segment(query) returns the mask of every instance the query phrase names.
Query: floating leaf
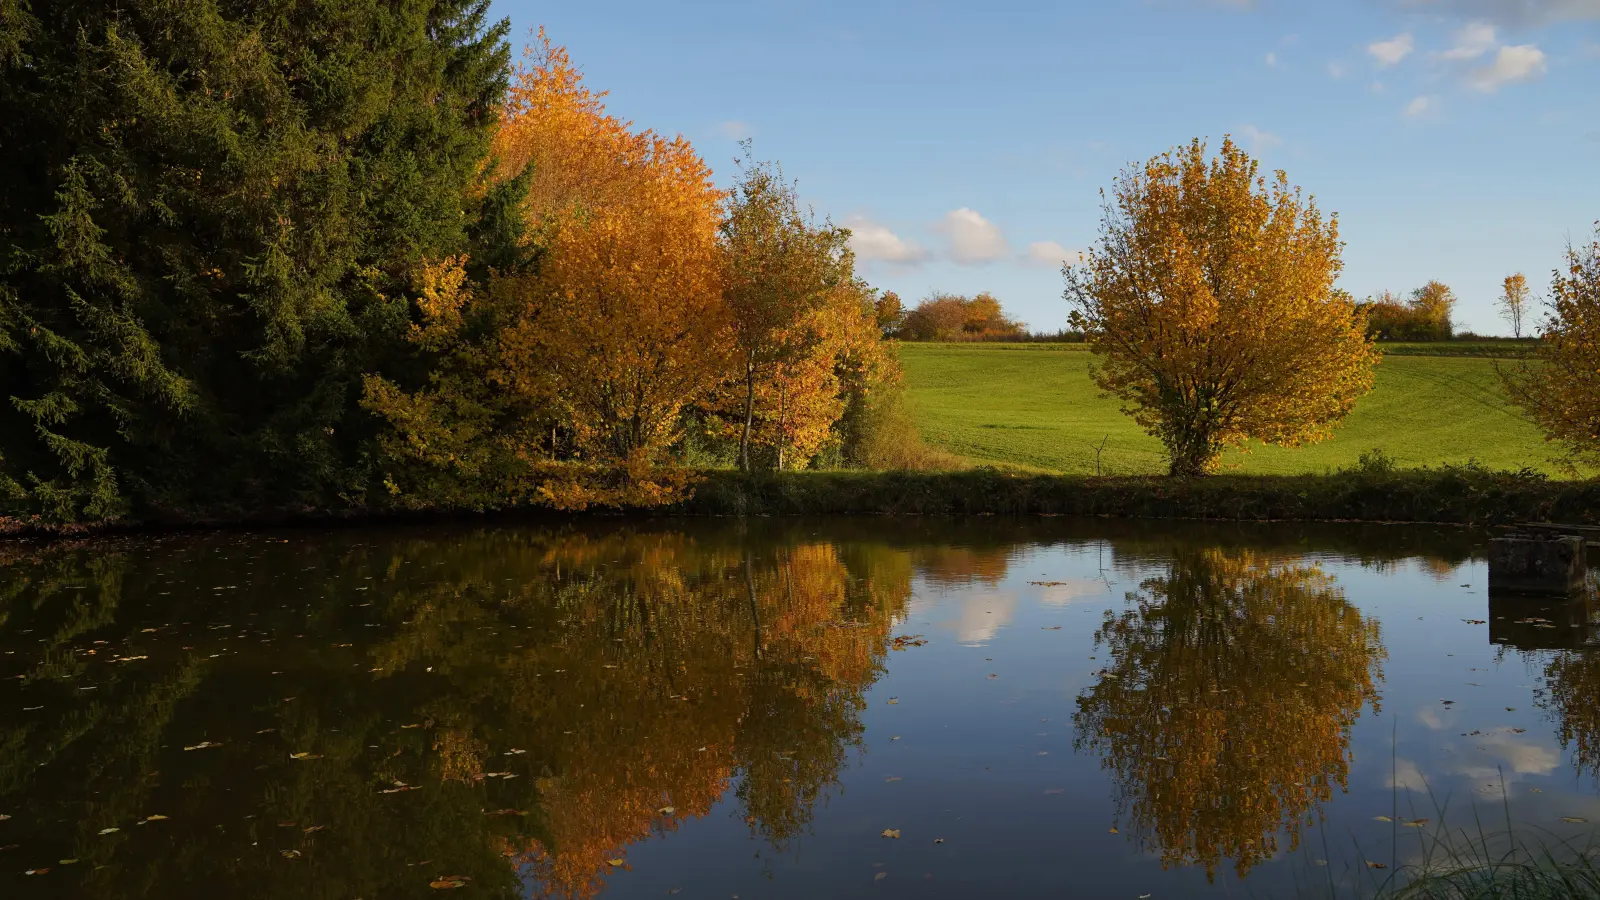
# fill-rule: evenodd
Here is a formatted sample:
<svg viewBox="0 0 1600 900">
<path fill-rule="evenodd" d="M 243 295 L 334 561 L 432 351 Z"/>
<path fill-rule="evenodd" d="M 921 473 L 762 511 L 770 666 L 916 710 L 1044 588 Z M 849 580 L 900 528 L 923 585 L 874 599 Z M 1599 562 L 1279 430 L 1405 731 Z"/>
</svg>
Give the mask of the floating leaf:
<svg viewBox="0 0 1600 900">
<path fill-rule="evenodd" d="M 941 838 L 935 838 L 933 841 L 934 844 L 941 844 L 945 842 L 945 839 Z"/>
<path fill-rule="evenodd" d="M 620 868 L 625 866 L 626 864 L 625 860 L 620 858 L 613 858 L 606 860 L 606 863 L 614 868 Z"/>
<path fill-rule="evenodd" d="M 285 859 L 296 859 L 301 858 L 302 855 L 300 851 L 296 850 L 285 850 L 279 852 Z"/>
<path fill-rule="evenodd" d="M 1116 826 L 1112 826 L 1108 829 L 1108 833 L 1113 834 L 1120 834 L 1119 830 Z"/>
<path fill-rule="evenodd" d="M 302 760 L 319 759 L 323 757 L 319 754 L 315 754 L 308 752 L 298 752 L 289 755 L 291 760 Z"/>
<path fill-rule="evenodd" d="M 1587 823 L 1587 819 L 1580 817 L 1562 817 L 1563 822 L 1571 824 L 1582 824 Z"/>
<path fill-rule="evenodd" d="M 465 887 L 471 879 L 467 876 L 442 876 L 436 880 L 430 883 L 430 887 L 436 889 L 453 889 Z"/>
<path fill-rule="evenodd" d="M 874 881 L 881 881 L 887 877 L 887 872 L 880 871 L 874 874 Z"/>
<path fill-rule="evenodd" d="M 58 865 L 71 865 L 75 864 L 79 862 L 79 860 L 75 858 L 69 858 L 65 859 L 58 860 Z"/>
<path fill-rule="evenodd" d="M 153 814 L 146 817 L 144 821 L 148 822 L 159 821 L 164 821 L 168 819 L 167 816 L 159 814 Z"/>
<path fill-rule="evenodd" d="M 1389 817 L 1381 815 L 1373 817 L 1375 821 L 1386 822 L 1390 822 L 1394 821 Z"/>
<path fill-rule="evenodd" d="M 508 808 L 504 809 L 484 812 L 486 816 L 506 816 L 510 815 L 521 816 L 526 816 L 528 812 L 520 810 Z"/>
<path fill-rule="evenodd" d="M 1368 861 L 1365 863 L 1368 868 L 1382 870 L 1388 868 L 1386 864 L 1378 862 Z"/>
<path fill-rule="evenodd" d="M 33 875 L 42 875 L 47 874 L 50 870 L 50 868 L 46 867 L 45 868 L 29 869 L 24 871 L 24 875 L 32 876 Z"/>
<path fill-rule="evenodd" d="M 670 806 L 666 806 L 657 811 L 662 815 L 669 816 L 675 814 L 675 807 Z"/>
<path fill-rule="evenodd" d="M 887 703 L 891 705 L 895 705 L 899 702 L 897 697 L 892 697 L 888 699 Z"/>
<path fill-rule="evenodd" d="M 212 748 L 219 747 L 223 745 L 219 742 L 204 741 L 198 744 L 184 747 L 184 751 L 189 751 Z"/>
<path fill-rule="evenodd" d="M 881 832 L 881 837 L 892 839 L 898 839 L 902 836 L 900 830 L 896 829 L 886 829 Z"/>
<path fill-rule="evenodd" d="M 108 827 L 97 832 L 101 835 L 106 835 L 118 832 L 121 830 L 117 827 Z"/>
<path fill-rule="evenodd" d="M 1402 824 L 1406 827 L 1421 827 L 1429 823 L 1430 820 L 1426 818 L 1410 820 L 1402 820 Z"/>
</svg>

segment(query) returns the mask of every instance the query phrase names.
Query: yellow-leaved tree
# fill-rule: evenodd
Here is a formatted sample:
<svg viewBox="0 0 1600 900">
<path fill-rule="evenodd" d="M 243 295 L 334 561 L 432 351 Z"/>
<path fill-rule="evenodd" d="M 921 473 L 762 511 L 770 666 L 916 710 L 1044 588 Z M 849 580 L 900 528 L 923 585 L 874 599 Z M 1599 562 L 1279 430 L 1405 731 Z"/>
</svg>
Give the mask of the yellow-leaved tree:
<svg viewBox="0 0 1600 900">
<path fill-rule="evenodd" d="M 552 46 L 542 32 L 515 80 L 506 117 L 497 139 L 497 158 L 508 177 L 532 167 L 527 213 L 540 254 L 536 272 L 494 281 L 495 306 L 509 311 L 498 343 L 503 383 L 514 392 L 546 393 L 565 415 L 574 445 L 583 458 L 596 461 L 653 461 L 675 437 L 681 410 L 717 386 L 724 376 L 730 331 L 722 294 L 722 261 L 717 232 L 725 194 L 713 185 L 710 171 L 686 140 L 638 130 L 606 113 L 599 94 L 588 91 L 563 48 Z"/>
<path fill-rule="evenodd" d="M 1570 462 L 1600 463 L 1600 225 L 1594 240 L 1587 248 L 1568 247 L 1566 271 L 1557 271 L 1552 278 L 1548 315 L 1542 327 L 1541 339 L 1533 361 L 1503 372 L 1512 400 L 1544 430 L 1548 440 L 1565 448 Z"/>
<path fill-rule="evenodd" d="M 1099 361 L 1093 376 L 1101 389 L 1123 401 L 1123 410 L 1167 447 L 1172 476 L 1196 476 L 1216 471 L 1223 450 L 1255 440 L 1288 447 L 1323 439 L 1373 385 L 1373 368 L 1379 358 L 1351 301 L 1332 287 L 1341 265 L 1336 215 L 1327 217 L 1279 171 L 1271 181 L 1258 175 L 1258 164 L 1226 137 L 1218 157 L 1210 160 L 1200 139 L 1157 157 L 1119 178 L 1105 207 L 1098 244 L 1064 271 L 1073 327 L 1085 332 Z"/>
<path fill-rule="evenodd" d="M 845 409 L 834 368 L 843 347 L 861 336 L 864 325 L 876 331 L 876 314 L 854 287 L 853 258 L 847 246 L 849 231 L 814 221 L 800 206 L 794 190 L 774 165 L 752 161 L 747 144 L 742 172 L 726 204 L 720 235 L 727 269 L 724 295 L 731 320 L 733 359 L 730 398 L 725 404 L 737 417 L 740 469 L 752 470 L 752 446 L 767 445 L 772 465 L 781 470 L 796 457 L 809 458 Z"/>
</svg>

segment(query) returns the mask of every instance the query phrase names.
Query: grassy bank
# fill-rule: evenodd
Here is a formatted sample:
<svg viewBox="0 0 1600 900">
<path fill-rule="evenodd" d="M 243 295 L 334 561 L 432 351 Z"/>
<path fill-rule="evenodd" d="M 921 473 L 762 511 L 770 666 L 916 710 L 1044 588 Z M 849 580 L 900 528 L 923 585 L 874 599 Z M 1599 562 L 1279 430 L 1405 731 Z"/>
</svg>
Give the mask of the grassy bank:
<svg viewBox="0 0 1600 900">
<path fill-rule="evenodd" d="M 1119 411 L 1117 401 L 1101 397 L 1087 374 L 1093 357 L 1085 345 L 904 344 L 900 353 L 919 429 L 930 445 L 974 462 L 1054 473 L 1093 474 L 1099 472 L 1122 475 L 1158 474 L 1165 470 L 1163 447 Z M 1380 448 L 1401 467 L 1462 465 L 1473 459 L 1491 468 L 1513 470 L 1525 467 L 1555 475 L 1551 449 L 1537 429 L 1510 408 L 1489 353 L 1505 353 L 1503 342 L 1389 344 L 1373 390 L 1327 442 L 1298 449 L 1260 447 L 1224 456 L 1225 471 L 1234 474 L 1291 475 L 1325 473 L 1355 464 L 1362 453 Z"/>
<path fill-rule="evenodd" d="M 1554 481 L 1534 475 L 1490 471 L 1476 466 L 1388 473 L 1341 472 L 1333 475 L 1265 476 L 1226 476 L 1178 481 L 1161 477 L 1094 477 L 1011 473 L 988 469 L 943 473 L 881 473 L 823 472 L 757 476 L 711 472 L 687 502 L 668 508 L 668 512 L 696 515 L 1051 515 L 1260 520 L 1343 520 L 1491 525 L 1527 521 L 1600 524 L 1600 481 Z"/>
</svg>

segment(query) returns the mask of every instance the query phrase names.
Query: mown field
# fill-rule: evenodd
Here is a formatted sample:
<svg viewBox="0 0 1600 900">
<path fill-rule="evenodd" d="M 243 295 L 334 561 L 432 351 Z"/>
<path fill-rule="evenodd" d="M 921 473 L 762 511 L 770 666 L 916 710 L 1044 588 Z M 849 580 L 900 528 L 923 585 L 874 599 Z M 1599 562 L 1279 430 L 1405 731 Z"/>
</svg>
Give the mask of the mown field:
<svg viewBox="0 0 1600 900">
<path fill-rule="evenodd" d="M 1102 472 L 1108 474 L 1152 474 L 1166 471 L 1162 447 L 1119 411 L 1115 400 L 1101 398 L 1087 375 L 1093 354 L 1081 345 L 926 344 L 904 343 L 899 349 L 919 427 L 928 443 L 979 464 L 993 464 L 1049 472 L 1095 474 L 1097 448 Z M 1512 355 L 1522 348 L 1495 343 L 1463 344 L 1391 346 L 1378 370 L 1377 385 L 1327 442 L 1298 449 L 1259 447 L 1225 456 L 1225 472 L 1272 474 L 1324 473 L 1356 463 L 1361 453 L 1380 448 L 1403 468 L 1477 462 L 1496 469 L 1532 468 L 1558 475 L 1553 448 L 1509 407 L 1495 371 L 1496 355 Z"/>
</svg>

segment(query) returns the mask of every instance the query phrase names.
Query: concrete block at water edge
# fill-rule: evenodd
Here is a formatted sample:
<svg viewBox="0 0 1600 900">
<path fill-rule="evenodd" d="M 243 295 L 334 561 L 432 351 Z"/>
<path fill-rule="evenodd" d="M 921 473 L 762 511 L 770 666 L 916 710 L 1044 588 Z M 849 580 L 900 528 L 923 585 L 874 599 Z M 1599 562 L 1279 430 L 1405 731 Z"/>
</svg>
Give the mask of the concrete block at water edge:
<svg viewBox="0 0 1600 900">
<path fill-rule="evenodd" d="M 1500 591 L 1511 593 L 1567 595 L 1585 590 L 1587 569 L 1584 538 L 1575 536 L 1554 537 L 1506 537 L 1491 540 L 1489 551 L 1489 584 L 1491 592 Z"/>
</svg>

